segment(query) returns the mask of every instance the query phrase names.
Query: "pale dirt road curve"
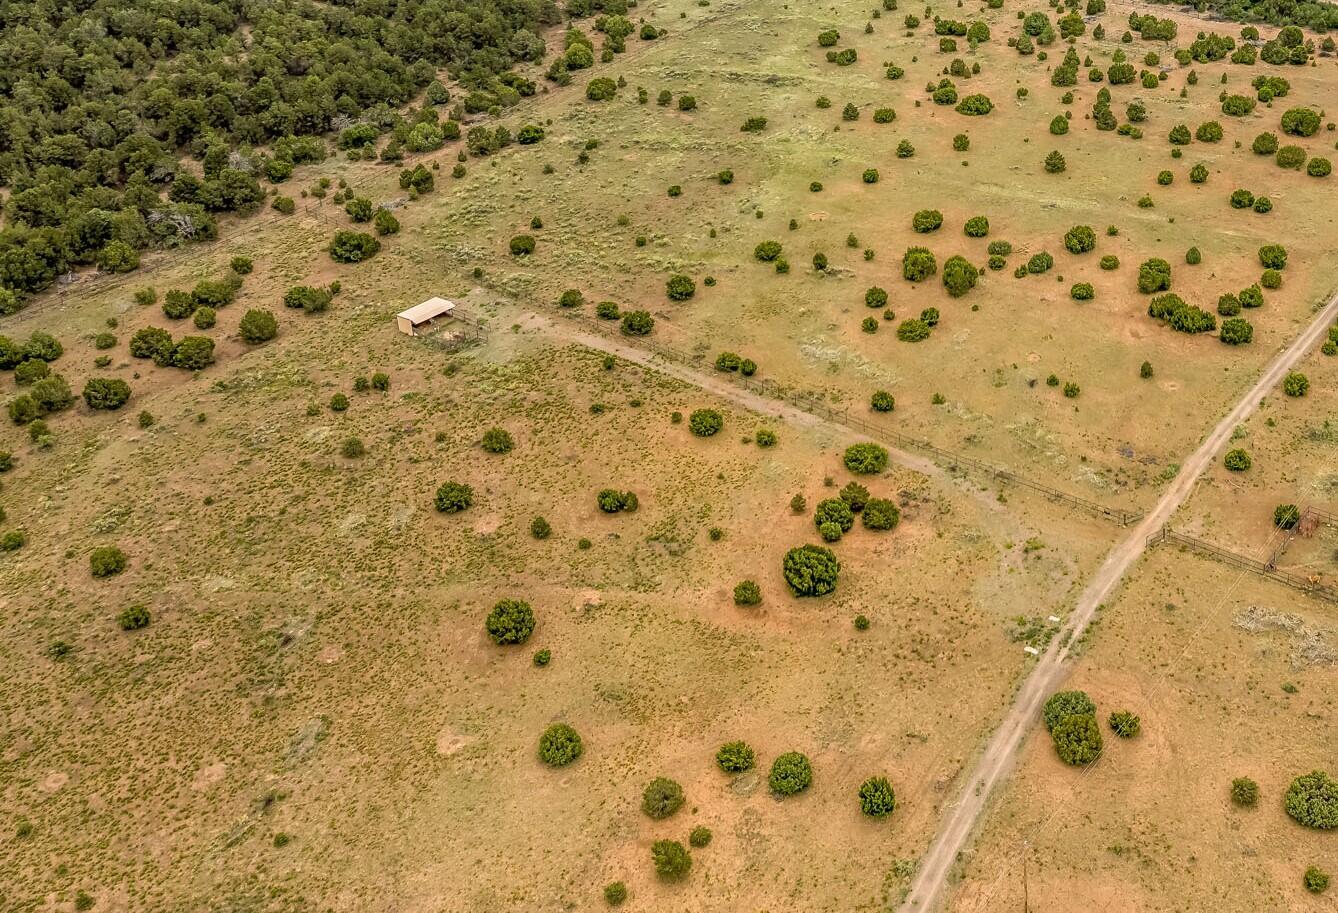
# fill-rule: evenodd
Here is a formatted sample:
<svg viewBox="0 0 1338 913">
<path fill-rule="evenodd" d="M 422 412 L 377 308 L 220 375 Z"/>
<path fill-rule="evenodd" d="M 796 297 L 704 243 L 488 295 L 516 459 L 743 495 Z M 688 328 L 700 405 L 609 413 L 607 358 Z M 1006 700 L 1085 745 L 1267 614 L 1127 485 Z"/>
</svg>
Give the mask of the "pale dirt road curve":
<svg viewBox="0 0 1338 913">
<path fill-rule="evenodd" d="M 984 749 L 919 866 L 898 913 L 929 913 L 942 899 L 950 870 L 987 804 L 993 788 L 1008 774 L 1027 731 L 1036 719 L 1043 700 L 1056 690 L 1068 673 L 1064 665 L 1071 644 L 1076 643 L 1092 621 L 1096 611 L 1145 549 L 1147 539 L 1168 521 L 1239 424 L 1321 338 L 1338 316 L 1338 292 L 1308 325 L 1269 365 L 1255 383 L 1182 464 L 1180 472 L 1152 510 L 1109 554 L 1081 595 L 1070 617 L 1022 685 L 1011 709 Z"/>
</svg>

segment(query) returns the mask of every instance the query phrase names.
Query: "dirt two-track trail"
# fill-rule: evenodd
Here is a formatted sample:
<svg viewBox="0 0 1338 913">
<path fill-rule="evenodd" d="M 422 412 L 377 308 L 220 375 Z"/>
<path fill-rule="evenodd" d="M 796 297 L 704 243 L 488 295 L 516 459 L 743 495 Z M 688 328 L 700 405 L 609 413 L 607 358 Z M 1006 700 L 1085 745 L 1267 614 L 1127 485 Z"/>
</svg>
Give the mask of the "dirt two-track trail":
<svg viewBox="0 0 1338 913">
<path fill-rule="evenodd" d="M 1167 522 L 1241 422 L 1251 414 L 1260 402 L 1325 334 L 1338 316 L 1337 292 L 1307 326 L 1266 368 L 1256 382 L 1230 409 L 1191 455 L 1182 462 L 1180 471 L 1153 509 L 1113 548 L 1081 594 L 1073 611 L 1020 688 L 1011 708 L 983 750 L 954 804 L 950 805 L 940 829 L 921 861 L 898 913 L 928 913 L 942 901 L 950 870 L 987 806 L 993 789 L 1006 777 L 1029 729 L 1037 719 L 1042 702 L 1065 680 L 1070 649 L 1088 628 L 1099 606 L 1105 603 L 1125 574 L 1146 549 L 1147 539 Z"/>
</svg>

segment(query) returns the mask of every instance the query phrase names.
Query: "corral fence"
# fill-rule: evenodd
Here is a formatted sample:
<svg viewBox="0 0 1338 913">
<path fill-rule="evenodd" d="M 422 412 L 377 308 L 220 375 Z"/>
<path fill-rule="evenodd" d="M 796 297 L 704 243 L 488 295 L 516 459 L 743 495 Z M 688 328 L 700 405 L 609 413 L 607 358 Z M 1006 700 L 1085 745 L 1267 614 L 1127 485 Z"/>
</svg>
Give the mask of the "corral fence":
<svg viewBox="0 0 1338 913">
<path fill-rule="evenodd" d="M 1280 570 L 1271 563 L 1241 555 L 1195 537 L 1174 531 L 1168 526 L 1163 526 L 1158 532 L 1149 537 L 1146 544 L 1150 547 L 1169 542 L 1188 548 L 1232 566 L 1284 584 L 1297 590 L 1331 602 L 1338 603 L 1338 588 L 1315 579 Z"/>
<path fill-rule="evenodd" d="M 902 449 L 916 451 L 927 455 L 954 471 L 973 472 L 998 481 L 1011 483 L 1029 489 L 1068 506 L 1126 526 L 1142 518 L 1143 513 L 1106 506 L 1025 477 L 990 463 L 944 449 L 930 443 L 881 426 L 850 414 L 850 406 L 836 407 L 817 396 L 795 392 L 771 380 L 748 377 L 734 372 L 721 372 L 750 391 L 787 404 L 818 417 L 863 432 L 872 438 Z M 622 333 L 622 337 L 666 360 L 694 370 L 703 368 L 701 361 L 647 339 Z M 583 326 L 597 328 L 602 335 L 613 335 L 610 325 L 591 320 L 575 312 L 563 310 L 559 312 Z"/>
<path fill-rule="evenodd" d="M 486 343 L 489 337 L 489 332 L 485 323 L 470 314 L 462 313 L 458 306 L 451 313 L 449 319 L 443 321 L 439 328 L 430 333 L 416 334 L 415 338 L 425 343 L 448 353 L 456 352 L 471 346 Z"/>
</svg>

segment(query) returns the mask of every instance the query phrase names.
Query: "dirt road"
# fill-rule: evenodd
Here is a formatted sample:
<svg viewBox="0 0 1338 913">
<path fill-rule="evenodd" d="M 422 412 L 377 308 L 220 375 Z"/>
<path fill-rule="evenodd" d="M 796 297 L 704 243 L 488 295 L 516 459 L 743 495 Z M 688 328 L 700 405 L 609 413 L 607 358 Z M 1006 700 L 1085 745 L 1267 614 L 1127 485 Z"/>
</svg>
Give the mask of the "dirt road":
<svg viewBox="0 0 1338 913">
<path fill-rule="evenodd" d="M 988 802 L 993 788 L 1008 774 L 1025 735 L 1037 718 L 1043 701 L 1060 686 L 1069 671 L 1064 665 L 1071 644 L 1076 643 L 1090 624 L 1099 606 L 1105 603 L 1127 571 L 1145 550 L 1147 539 L 1169 520 L 1237 427 L 1321 338 L 1338 317 L 1337 293 L 1303 331 L 1269 364 L 1258 380 L 1225 415 L 1198 447 L 1182 464 L 1178 475 L 1148 515 L 1112 550 L 1080 596 L 1072 614 L 1021 687 L 1011 709 L 986 746 L 921 862 L 898 913 L 925 913 L 934 909 L 943 897 L 951 867 L 965 845 Z"/>
</svg>

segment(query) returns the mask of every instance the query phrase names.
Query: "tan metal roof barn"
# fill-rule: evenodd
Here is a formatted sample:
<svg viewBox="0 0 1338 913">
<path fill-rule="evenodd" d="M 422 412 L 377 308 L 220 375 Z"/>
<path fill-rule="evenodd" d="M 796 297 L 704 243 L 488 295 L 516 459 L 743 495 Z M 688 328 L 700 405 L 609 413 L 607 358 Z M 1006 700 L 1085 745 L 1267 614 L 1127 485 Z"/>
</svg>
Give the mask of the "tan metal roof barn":
<svg viewBox="0 0 1338 913">
<path fill-rule="evenodd" d="M 455 307 L 454 302 L 438 297 L 433 297 L 421 303 L 403 311 L 396 315 L 397 326 L 400 331 L 409 335 L 417 335 L 420 328 L 431 324 L 437 319 L 449 315 Z"/>
</svg>

